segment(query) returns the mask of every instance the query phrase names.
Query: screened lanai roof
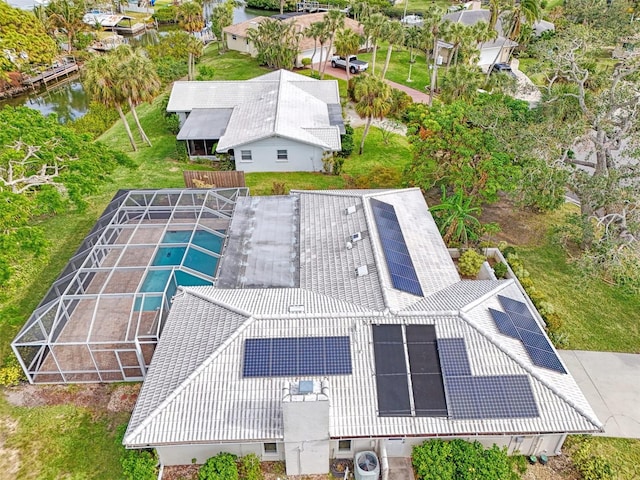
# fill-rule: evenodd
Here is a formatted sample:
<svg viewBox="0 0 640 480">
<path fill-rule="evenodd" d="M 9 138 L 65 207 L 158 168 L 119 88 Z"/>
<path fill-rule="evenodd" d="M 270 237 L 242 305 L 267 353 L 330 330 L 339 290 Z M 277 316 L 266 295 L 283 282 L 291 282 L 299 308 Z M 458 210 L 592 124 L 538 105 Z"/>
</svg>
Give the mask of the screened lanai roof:
<svg viewBox="0 0 640 480">
<path fill-rule="evenodd" d="M 170 301 L 178 286 L 212 285 L 217 274 L 218 265 L 237 197 L 249 194 L 246 188 L 207 190 L 120 190 L 114 197 L 93 228 L 13 342 L 13 347 L 33 382 L 103 381 L 128 380 L 143 377 L 152 355 L 169 308 Z"/>
</svg>

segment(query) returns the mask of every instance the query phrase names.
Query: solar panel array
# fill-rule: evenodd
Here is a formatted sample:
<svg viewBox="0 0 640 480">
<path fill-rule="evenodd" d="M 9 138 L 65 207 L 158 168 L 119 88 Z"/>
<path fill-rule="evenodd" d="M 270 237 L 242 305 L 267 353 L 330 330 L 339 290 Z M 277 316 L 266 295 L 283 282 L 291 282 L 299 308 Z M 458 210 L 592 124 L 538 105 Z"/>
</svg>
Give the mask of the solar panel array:
<svg viewBox="0 0 640 480">
<path fill-rule="evenodd" d="M 375 221 L 387 264 L 391 277 L 394 288 L 418 296 L 424 296 L 414 267 L 393 205 L 388 204 L 375 199 L 370 199 Z"/>
<path fill-rule="evenodd" d="M 341 337 L 301 337 L 254 339 L 245 340 L 243 372 L 243 377 L 299 376 L 310 375 L 344 375 L 352 373 L 352 368 L 349 336 Z"/>
<path fill-rule="evenodd" d="M 535 417 L 539 415 L 537 405 L 527 375 L 479 376 L 473 376 L 470 367 L 466 346 L 463 338 L 438 339 L 438 346 L 447 397 L 447 402 L 450 417 L 456 419 L 522 418 Z"/>
<path fill-rule="evenodd" d="M 489 308 L 491 314 L 498 329 L 502 334 L 521 341 L 533 364 L 565 374 L 567 373 L 550 343 L 531 313 L 526 304 L 504 296 L 499 295 L 498 297 L 505 312 Z"/>
<path fill-rule="evenodd" d="M 447 409 L 441 370 L 438 355 L 434 325 L 407 325 L 403 330 L 403 325 L 373 325 L 374 352 L 376 369 L 376 381 L 379 416 L 447 416 Z"/>
</svg>

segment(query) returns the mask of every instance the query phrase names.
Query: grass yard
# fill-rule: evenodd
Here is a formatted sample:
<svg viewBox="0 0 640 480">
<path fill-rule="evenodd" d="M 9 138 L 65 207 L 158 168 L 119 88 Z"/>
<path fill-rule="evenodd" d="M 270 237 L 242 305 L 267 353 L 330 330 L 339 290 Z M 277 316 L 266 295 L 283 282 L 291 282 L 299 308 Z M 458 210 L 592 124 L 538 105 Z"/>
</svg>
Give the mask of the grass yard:
<svg viewBox="0 0 640 480">
<path fill-rule="evenodd" d="M 244 80 L 253 78 L 270 72 L 272 70 L 259 66 L 256 60 L 248 55 L 235 51 L 230 50 L 221 54 L 219 50 L 217 42 L 212 42 L 205 47 L 204 54 L 200 59 L 198 65 L 206 65 L 214 68 L 214 80 Z"/>
<path fill-rule="evenodd" d="M 401 49 L 394 47 L 391 58 L 388 71 L 385 78 L 395 82 L 423 92 L 426 86 L 430 84 L 430 71 L 426 63 L 425 54 L 418 51 L 412 69 L 411 77 L 412 81 L 408 83 L 409 63 L 410 55 L 408 50 Z M 376 74 L 380 76 L 384 68 L 388 46 L 386 45 L 380 45 L 376 55 Z M 369 62 L 369 72 L 372 72 L 372 53 L 363 52 L 358 54 L 358 58 Z M 444 71 L 441 68 L 439 72 Z"/>
<path fill-rule="evenodd" d="M 564 321 L 563 331 L 568 335 L 567 349 L 612 351 L 634 353 L 640 353 L 640 327 L 637 318 L 640 307 L 640 296 L 624 292 L 598 279 L 585 277 L 574 267 L 568 263 L 562 248 L 546 240 L 542 245 L 519 248 L 518 253 L 524 260 L 535 286 L 546 294 Z"/>
</svg>

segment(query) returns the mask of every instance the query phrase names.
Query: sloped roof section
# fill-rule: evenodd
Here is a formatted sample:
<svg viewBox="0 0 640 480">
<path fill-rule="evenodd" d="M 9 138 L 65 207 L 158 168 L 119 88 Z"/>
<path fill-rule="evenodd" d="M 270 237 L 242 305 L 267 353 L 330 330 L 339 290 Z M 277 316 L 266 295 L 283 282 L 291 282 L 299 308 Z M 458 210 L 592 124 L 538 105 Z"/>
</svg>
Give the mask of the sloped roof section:
<svg viewBox="0 0 640 480">
<path fill-rule="evenodd" d="M 221 122 L 212 122 L 211 126 L 199 124 L 197 130 L 201 137 L 219 139 L 217 151 L 225 152 L 238 146 L 275 136 L 286 138 L 332 151 L 340 150 L 340 134 L 344 129 L 343 119 L 336 116 L 334 106 L 340 104 L 337 82 L 333 80 L 317 80 L 283 70 L 245 81 L 175 82 L 166 111 L 188 113 L 206 109 L 208 116 L 212 116 L 218 110 L 224 110 L 224 132 L 220 130 Z M 187 117 L 183 130 L 190 123 Z M 185 139 L 187 134 L 180 131 Z"/>
</svg>

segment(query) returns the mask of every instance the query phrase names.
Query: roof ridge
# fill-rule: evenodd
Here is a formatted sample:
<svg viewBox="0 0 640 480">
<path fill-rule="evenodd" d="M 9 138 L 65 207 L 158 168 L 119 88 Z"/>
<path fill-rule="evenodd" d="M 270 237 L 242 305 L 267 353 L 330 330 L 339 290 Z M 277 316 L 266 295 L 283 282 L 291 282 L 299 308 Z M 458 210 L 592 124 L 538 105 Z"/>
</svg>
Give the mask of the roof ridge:
<svg viewBox="0 0 640 480">
<path fill-rule="evenodd" d="M 502 282 L 493 289 L 476 299 L 472 301 L 463 307 L 459 308 L 460 312 L 466 313 L 470 309 L 474 308 L 499 292 L 511 285 L 516 284 L 515 280 L 513 278 L 509 278 Z"/>
<path fill-rule="evenodd" d="M 460 310 L 457 315 L 468 325 L 522 368 L 532 377 L 575 410 L 601 431 L 603 426 L 596 417 L 593 418 L 572 400 L 564 395 L 555 387 L 547 383 L 545 379 L 529 365 L 523 362 L 509 351 L 504 348 L 502 344 L 495 339 L 497 337 L 486 332 L 475 323 L 466 313 Z"/>
<path fill-rule="evenodd" d="M 168 406 L 172 403 L 175 398 L 182 393 L 185 388 L 208 367 L 219 354 L 223 351 L 245 330 L 254 322 L 254 318 L 250 317 L 241 325 L 215 350 L 197 367 L 155 408 L 152 412 L 148 414 L 146 418 L 137 425 L 132 432 L 128 433 L 122 441 L 129 444 L 132 438 L 140 434 L 144 428 Z M 199 295 L 194 295 L 201 299 L 206 300 L 206 298 Z"/>
</svg>

